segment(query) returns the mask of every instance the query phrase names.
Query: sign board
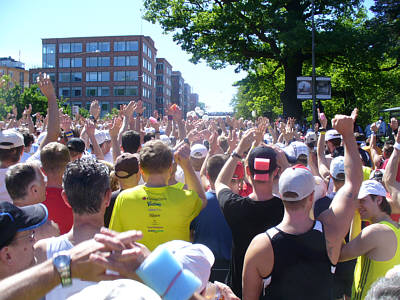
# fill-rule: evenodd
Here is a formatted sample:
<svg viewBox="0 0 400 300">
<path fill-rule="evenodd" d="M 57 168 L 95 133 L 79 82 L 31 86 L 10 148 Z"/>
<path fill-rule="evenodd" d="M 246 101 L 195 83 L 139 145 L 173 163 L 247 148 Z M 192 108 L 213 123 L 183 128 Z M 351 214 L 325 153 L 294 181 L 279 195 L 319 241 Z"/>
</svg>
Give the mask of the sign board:
<svg viewBox="0 0 400 300">
<path fill-rule="evenodd" d="M 79 106 L 73 105 L 72 108 L 72 114 L 75 115 L 78 113 L 79 113 Z"/>
<path fill-rule="evenodd" d="M 316 77 L 316 99 L 323 99 L 321 100 L 331 99 L 331 77 Z M 297 99 L 312 99 L 312 77 L 297 77 Z"/>
</svg>

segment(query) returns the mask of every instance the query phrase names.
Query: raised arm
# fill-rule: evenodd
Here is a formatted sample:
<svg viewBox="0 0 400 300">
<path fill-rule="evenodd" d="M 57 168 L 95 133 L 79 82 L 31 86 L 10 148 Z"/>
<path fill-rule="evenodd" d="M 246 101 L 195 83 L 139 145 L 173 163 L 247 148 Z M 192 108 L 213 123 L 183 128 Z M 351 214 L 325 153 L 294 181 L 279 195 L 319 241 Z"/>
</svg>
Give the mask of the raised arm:
<svg viewBox="0 0 400 300">
<path fill-rule="evenodd" d="M 175 152 L 174 157 L 176 162 L 180 165 L 184 172 L 185 176 L 185 181 L 187 185 L 189 190 L 192 190 L 196 192 L 202 201 L 202 209 L 207 206 L 207 201 L 204 190 L 194 170 L 190 161 L 190 146 L 185 143 Z"/>
<path fill-rule="evenodd" d="M 237 164 L 239 157 L 244 157 L 244 153 L 249 150 L 255 138 L 255 130 L 254 128 L 247 131 L 245 135 L 243 136 L 234 152 L 237 155 L 231 155 L 226 162 L 223 167 L 216 180 L 215 185 L 217 196 L 217 198 L 220 191 L 227 188 L 231 189 L 229 186 Z"/>
<path fill-rule="evenodd" d="M 383 161 L 383 159 L 382 155 L 379 154 L 378 149 L 376 142 L 377 137 L 376 136 L 378 129 L 375 123 L 372 123 L 370 127 L 371 132 L 370 139 L 370 147 L 371 157 L 373 164 L 375 168 L 380 168 L 381 165 Z"/>
<path fill-rule="evenodd" d="M 119 139 L 118 139 L 121 127 L 122 127 L 122 121 L 120 117 L 118 117 L 114 119 L 113 124 L 109 131 L 112 145 L 112 150 L 114 163 L 116 161 L 117 157 L 121 154 L 120 145 Z"/>
<path fill-rule="evenodd" d="M 399 165 L 400 157 L 400 135 L 398 132 L 396 136 L 396 141 L 393 152 L 385 169 L 383 177 L 383 182 L 386 188 L 389 192 L 391 196 L 391 199 L 387 199 L 390 204 L 392 209 L 392 213 L 396 213 L 396 214 L 400 213 L 400 183 L 396 179 Z"/>
<path fill-rule="evenodd" d="M 320 176 L 324 179 L 326 183 L 329 181 L 330 170 L 329 169 L 329 164 L 325 156 L 325 136 L 327 125 L 327 120 L 325 116 L 325 115 L 320 113 L 319 108 L 318 110 L 318 117 L 321 124 L 323 130 L 321 132 L 318 139 L 317 146 L 317 158 L 318 168 Z"/>
<path fill-rule="evenodd" d="M 354 122 L 357 115 L 357 109 L 355 109 L 350 117 L 342 115 L 336 115 L 332 122 L 332 126 L 343 136 L 344 150 L 345 155 L 344 157 L 345 183 L 335 196 L 328 210 L 324 211 L 318 218 L 323 222 L 324 226 L 326 240 L 328 253 L 332 263 L 336 264 L 338 260 L 343 239 L 349 230 L 355 211 L 358 206 L 358 201 L 357 197 L 363 178 L 361 161 L 353 131 Z"/>
<path fill-rule="evenodd" d="M 50 77 L 46 74 L 42 74 L 40 73 L 38 79 L 37 77 L 37 82 L 41 91 L 48 100 L 48 120 L 47 133 L 45 137 L 40 145 L 39 149 L 42 149 L 46 145 L 51 142 L 57 141 L 59 136 L 60 130 L 60 120 L 58 107 L 55 93 Z"/>
</svg>

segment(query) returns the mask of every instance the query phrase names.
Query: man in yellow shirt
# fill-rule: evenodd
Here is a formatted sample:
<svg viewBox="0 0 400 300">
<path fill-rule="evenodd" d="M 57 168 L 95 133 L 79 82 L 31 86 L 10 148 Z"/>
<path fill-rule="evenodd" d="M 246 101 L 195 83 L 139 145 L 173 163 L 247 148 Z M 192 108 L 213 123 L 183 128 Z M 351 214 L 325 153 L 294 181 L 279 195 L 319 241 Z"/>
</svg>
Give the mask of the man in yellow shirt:
<svg viewBox="0 0 400 300">
<path fill-rule="evenodd" d="M 195 173 L 189 159 L 190 151 L 188 144 L 181 146 L 175 153 L 174 157 L 185 173 L 185 180 L 189 190 L 183 190 L 167 185 L 172 169 L 173 154 L 166 144 L 158 140 L 153 140 L 146 143 L 140 151 L 140 168 L 145 184 L 121 192 L 116 200 L 110 223 L 110 228 L 120 232 L 134 229 L 143 231 L 143 238 L 140 242 L 152 250 L 162 243 L 173 240 L 190 240 L 190 223 L 206 205 L 206 196 L 198 178 Z"/>
</svg>

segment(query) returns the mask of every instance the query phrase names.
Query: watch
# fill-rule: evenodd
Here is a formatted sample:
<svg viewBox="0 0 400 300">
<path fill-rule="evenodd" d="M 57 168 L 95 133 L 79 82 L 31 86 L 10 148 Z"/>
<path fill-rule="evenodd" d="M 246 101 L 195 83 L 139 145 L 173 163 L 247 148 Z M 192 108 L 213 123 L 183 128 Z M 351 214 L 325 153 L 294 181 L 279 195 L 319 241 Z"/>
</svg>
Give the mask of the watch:
<svg viewBox="0 0 400 300">
<path fill-rule="evenodd" d="M 59 274 L 61 281 L 62 286 L 65 287 L 69 286 L 72 284 L 71 271 L 70 267 L 71 259 L 69 254 L 65 251 L 61 251 L 59 252 L 53 256 L 53 264 Z"/>
<path fill-rule="evenodd" d="M 231 155 L 231 157 L 235 157 L 241 159 L 243 159 L 243 157 L 239 155 L 236 151 L 233 151 Z"/>
</svg>

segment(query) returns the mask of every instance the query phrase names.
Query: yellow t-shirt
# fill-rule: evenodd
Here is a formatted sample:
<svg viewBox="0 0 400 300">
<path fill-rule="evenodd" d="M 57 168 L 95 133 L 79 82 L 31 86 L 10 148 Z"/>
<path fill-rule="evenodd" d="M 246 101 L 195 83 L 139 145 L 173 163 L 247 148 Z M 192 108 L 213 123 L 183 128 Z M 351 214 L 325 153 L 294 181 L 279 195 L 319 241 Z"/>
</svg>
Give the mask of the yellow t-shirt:
<svg viewBox="0 0 400 300">
<path fill-rule="evenodd" d="M 143 239 L 138 241 L 146 246 L 152 251 L 159 245 L 168 241 L 175 240 L 179 240 L 190 241 L 190 222 L 201 212 L 202 202 L 197 193 L 193 191 L 185 190 L 181 190 L 171 186 L 157 187 L 148 187 L 141 185 L 130 189 L 125 190 L 119 194 L 116 200 L 110 222 L 110 229 L 120 232 L 131 230 L 141 230 L 143 234 Z"/>
<path fill-rule="evenodd" d="M 354 278 L 352 290 L 352 300 L 360 300 L 365 298 L 369 289 L 374 282 L 379 278 L 385 276 L 386 272 L 396 265 L 400 265 L 400 230 L 390 223 L 382 220 L 379 224 L 384 224 L 391 228 L 396 235 L 398 244 L 396 252 L 392 259 L 385 261 L 376 261 L 371 259 L 364 255 L 357 258 L 357 261 L 354 273 Z"/>
</svg>

